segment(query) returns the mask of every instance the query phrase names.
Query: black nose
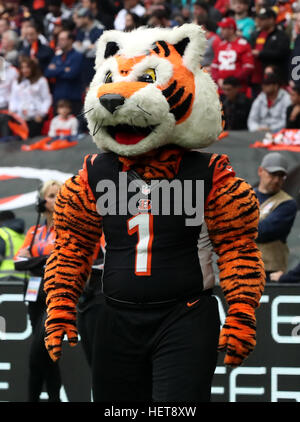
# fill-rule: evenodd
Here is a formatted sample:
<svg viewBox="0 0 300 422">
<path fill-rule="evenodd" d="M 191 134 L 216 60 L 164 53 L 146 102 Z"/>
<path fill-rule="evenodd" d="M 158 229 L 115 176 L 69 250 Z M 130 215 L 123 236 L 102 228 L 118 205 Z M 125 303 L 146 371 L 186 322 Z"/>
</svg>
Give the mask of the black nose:
<svg viewBox="0 0 300 422">
<path fill-rule="evenodd" d="M 114 113 L 117 107 L 121 106 L 124 104 L 125 100 L 126 99 L 122 96 L 118 94 L 105 94 L 99 98 L 100 103 L 111 113 Z"/>
</svg>

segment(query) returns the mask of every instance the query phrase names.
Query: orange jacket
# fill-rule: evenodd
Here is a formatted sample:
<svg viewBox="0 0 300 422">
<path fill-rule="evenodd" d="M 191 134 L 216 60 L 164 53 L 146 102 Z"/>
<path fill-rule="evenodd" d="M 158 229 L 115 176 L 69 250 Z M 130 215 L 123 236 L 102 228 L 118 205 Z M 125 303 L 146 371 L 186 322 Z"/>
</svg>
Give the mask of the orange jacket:
<svg viewBox="0 0 300 422">
<path fill-rule="evenodd" d="M 36 257 L 44 255 L 49 255 L 52 251 L 54 247 L 55 237 L 55 232 L 53 226 L 47 230 L 46 224 L 41 224 L 37 229 L 34 241 L 31 252 L 32 256 Z M 25 248 L 29 249 L 31 244 L 32 238 L 34 234 L 35 228 L 37 226 L 32 226 L 27 232 L 24 242 L 20 249 L 24 249 Z M 18 259 L 20 250 L 15 254 L 15 259 Z"/>
</svg>

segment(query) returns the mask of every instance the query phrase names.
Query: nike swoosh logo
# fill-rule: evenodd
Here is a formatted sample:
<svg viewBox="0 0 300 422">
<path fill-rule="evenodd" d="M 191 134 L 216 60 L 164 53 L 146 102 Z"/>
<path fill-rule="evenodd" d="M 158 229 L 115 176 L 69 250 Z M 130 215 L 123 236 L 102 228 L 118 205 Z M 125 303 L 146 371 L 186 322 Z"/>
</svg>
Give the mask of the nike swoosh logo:
<svg viewBox="0 0 300 422">
<path fill-rule="evenodd" d="M 199 299 L 195 301 L 190 303 L 191 302 L 187 302 L 187 306 L 190 307 L 191 307 L 199 301 L 201 299 Z"/>
</svg>

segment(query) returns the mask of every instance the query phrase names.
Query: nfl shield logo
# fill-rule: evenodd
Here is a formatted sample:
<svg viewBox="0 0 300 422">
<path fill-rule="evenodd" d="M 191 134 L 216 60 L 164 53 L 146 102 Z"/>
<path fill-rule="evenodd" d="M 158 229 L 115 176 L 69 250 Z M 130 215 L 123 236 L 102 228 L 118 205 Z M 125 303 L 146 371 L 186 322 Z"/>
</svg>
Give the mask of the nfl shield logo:
<svg viewBox="0 0 300 422">
<path fill-rule="evenodd" d="M 147 195 L 150 193 L 150 187 L 146 185 L 143 185 L 142 188 L 142 194 Z"/>
<path fill-rule="evenodd" d="M 152 204 L 151 205 L 151 200 L 147 199 L 140 199 L 138 203 L 139 204 L 138 206 L 138 210 L 144 212 L 142 211 L 147 211 L 151 210 Z"/>
</svg>

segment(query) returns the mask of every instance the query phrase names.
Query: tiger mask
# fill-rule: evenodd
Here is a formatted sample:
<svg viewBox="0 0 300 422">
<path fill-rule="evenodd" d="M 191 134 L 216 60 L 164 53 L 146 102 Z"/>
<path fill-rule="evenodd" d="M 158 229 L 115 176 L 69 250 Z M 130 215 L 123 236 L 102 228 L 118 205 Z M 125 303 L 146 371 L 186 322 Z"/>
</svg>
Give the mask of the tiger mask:
<svg viewBox="0 0 300 422">
<path fill-rule="evenodd" d="M 185 24 L 174 29 L 156 28 L 140 28 L 131 32 L 107 31 L 98 39 L 95 66 L 95 74 L 87 93 L 84 106 L 84 111 L 93 140 L 101 150 L 114 152 L 123 156 L 136 156 L 168 144 L 174 144 L 189 149 L 205 147 L 214 142 L 222 130 L 221 107 L 216 87 L 209 74 L 201 69 L 200 62 L 206 47 L 205 33 L 199 25 Z"/>
</svg>

